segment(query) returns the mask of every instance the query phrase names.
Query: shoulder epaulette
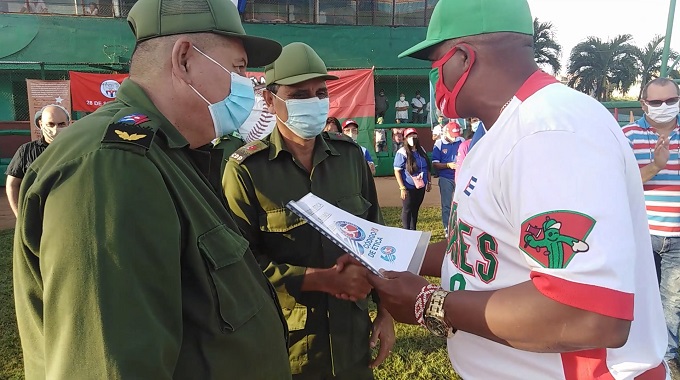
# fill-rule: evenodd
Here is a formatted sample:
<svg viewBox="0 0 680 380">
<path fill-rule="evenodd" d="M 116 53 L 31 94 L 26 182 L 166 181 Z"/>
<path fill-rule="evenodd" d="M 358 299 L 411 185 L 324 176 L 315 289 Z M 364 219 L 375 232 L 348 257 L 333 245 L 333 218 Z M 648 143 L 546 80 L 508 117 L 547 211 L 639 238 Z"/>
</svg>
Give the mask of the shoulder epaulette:
<svg viewBox="0 0 680 380">
<path fill-rule="evenodd" d="M 160 125 L 138 110 L 127 108 L 121 110 L 114 116 L 109 124 L 101 141 L 102 143 L 127 144 L 133 145 L 144 149 L 144 153 L 149 150 L 155 135 Z"/>
<path fill-rule="evenodd" d="M 353 144 L 357 143 L 350 137 L 344 134 L 335 132 L 325 132 L 324 131 L 323 136 L 326 140 L 341 141 L 348 142 Z"/>
<path fill-rule="evenodd" d="M 249 143 L 236 150 L 230 157 L 230 160 L 233 160 L 239 164 L 240 164 L 247 158 L 258 152 L 262 151 L 268 148 L 268 145 L 264 142 L 260 140 L 256 140 Z"/>
</svg>

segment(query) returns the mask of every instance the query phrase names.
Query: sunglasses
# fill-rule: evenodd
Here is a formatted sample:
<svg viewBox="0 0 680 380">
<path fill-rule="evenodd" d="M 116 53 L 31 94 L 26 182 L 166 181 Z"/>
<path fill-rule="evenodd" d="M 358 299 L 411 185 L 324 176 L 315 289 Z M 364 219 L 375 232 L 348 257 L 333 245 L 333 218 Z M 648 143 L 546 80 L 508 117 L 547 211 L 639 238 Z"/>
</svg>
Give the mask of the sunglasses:
<svg viewBox="0 0 680 380">
<path fill-rule="evenodd" d="M 654 107 L 658 107 L 665 103 L 666 105 L 671 106 L 677 104 L 679 100 L 680 102 L 680 97 L 674 97 L 664 100 L 644 100 L 645 103 L 650 106 Z"/>
</svg>

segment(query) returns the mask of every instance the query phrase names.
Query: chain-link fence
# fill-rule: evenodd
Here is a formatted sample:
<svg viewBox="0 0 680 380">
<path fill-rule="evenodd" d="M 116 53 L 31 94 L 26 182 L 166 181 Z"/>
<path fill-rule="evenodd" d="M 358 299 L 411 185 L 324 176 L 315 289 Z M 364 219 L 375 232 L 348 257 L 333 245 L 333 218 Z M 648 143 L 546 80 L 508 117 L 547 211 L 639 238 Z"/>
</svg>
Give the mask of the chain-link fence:
<svg viewBox="0 0 680 380">
<path fill-rule="evenodd" d="M 0 3 L 0 13 L 20 13 L 78 15 L 96 17 L 126 17 L 130 9 L 137 0 L 75 0 L 71 1 L 65 0 L 2 0 Z"/>
<path fill-rule="evenodd" d="M 314 1 L 300 0 L 248 0 L 243 20 L 247 22 L 327 24 L 344 25 L 377 25 L 400 26 L 424 26 L 431 15 L 437 0 L 318 0 Z"/>
<path fill-rule="evenodd" d="M 31 119 L 28 97 L 26 79 L 51 80 L 69 80 L 69 71 L 93 72 L 100 73 L 127 72 L 127 66 L 122 64 L 82 63 L 54 64 L 18 62 L 0 62 L 0 121 L 27 121 Z M 75 111 L 72 118 L 76 120 L 85 115 Z"/>
<path fill-rule="evenodd" d="M 246 22 L 326 24 L 341 25 L 375 25 L 398 26 L 425 26 L 438 0 L 261 0 L 248 0 L 242 18 Z M 0 12 L 17 13 L 82 15 L 96 17 L 126 17 L 135 0 L 4 0 L 0 2 Z"/>
</svg>

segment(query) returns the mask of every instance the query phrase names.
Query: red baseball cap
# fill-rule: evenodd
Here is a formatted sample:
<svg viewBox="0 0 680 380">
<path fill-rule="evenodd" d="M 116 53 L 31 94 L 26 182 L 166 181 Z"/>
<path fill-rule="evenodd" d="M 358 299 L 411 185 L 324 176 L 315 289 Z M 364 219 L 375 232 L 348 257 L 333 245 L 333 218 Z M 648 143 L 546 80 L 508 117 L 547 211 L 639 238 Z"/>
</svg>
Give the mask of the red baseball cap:
<svg viewBox="0 0 680 380">
<path fill-rule="evenodd" d="M 455 121 L 450 121 L 446 126 L 447 131 L 451 136 L 456 137 L 460 136 L 461 130 L 461 128 L 459 124 Z"/>
<path fill-rule="evenodd" d="M 352 119 L 348 119 L 343 122 L 342 127 L 343 129 L 348 127 L 350 124 L 354 124 L 358 127 L 357 128 L 359 127 L 357 122 Z"/>
<path fill-rule="evenodd" d="M 404 131 L 403 136 L 406 137 L 411 134 L 416 134 L 417 136 L 417 132 L 416 129 L 412 128 L 408 128 Z"/>
</svg>

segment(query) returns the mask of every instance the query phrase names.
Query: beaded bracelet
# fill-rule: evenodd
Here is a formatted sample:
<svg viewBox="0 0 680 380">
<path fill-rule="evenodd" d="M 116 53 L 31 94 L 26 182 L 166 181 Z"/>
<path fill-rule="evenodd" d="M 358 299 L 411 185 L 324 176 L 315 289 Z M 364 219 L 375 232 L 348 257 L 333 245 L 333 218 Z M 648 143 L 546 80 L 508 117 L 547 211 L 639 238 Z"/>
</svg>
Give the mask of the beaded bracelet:
<svg viewBox="0 0 680 380">
<path fill-rule="evenodd" d="M 415 316 L 418 323 L 422 326 L 424 326 L 424 315 L 425 309 L 433 293 L 441 287 L 433 284 L 428 284 L 422 288 L 420 292 L 417 297 L 415 305 Z"/>
</svg>

